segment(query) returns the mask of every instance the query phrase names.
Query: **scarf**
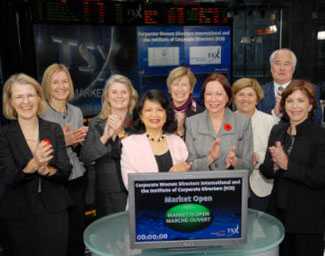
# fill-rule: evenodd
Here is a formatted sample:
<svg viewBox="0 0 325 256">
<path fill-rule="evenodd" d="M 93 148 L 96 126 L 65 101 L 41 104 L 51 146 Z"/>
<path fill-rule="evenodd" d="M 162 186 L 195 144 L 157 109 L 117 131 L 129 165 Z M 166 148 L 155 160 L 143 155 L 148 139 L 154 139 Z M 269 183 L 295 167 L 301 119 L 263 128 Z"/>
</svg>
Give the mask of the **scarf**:
<svg viewBox="0 0 325 256">
<path fill-rule="evenodd" d="M 172 103 L 174 111 L 186 112 L 189 107 L 190 106 L 191 106 L 191 110 L 195 112 L 196 112 L 196 103 L 194 99 L 190 96 L 189 97 L 186 102 L 182 105 L 178 107 L 177 108 L 172 100 Z"/>
</svg>

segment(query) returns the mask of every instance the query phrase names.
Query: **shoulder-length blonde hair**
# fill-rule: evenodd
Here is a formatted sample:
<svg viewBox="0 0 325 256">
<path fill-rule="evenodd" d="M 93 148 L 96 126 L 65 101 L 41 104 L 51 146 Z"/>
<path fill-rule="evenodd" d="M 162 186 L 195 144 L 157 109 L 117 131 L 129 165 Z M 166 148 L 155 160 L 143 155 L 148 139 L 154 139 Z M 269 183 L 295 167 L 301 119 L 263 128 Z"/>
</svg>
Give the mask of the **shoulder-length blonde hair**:
<svg viewBox="0 0 325 256">
<path fill-rule="evenodd" d="M 27 75 L 22 73 L 11 75 L 5 83 L 3 89 L 3 113 L 5 117 L 11 120 L 17 119 L 18 117 L 16 110 L 15 110 L 11 104 L 12 94 L 12 86 L 15 84 L 27 84 L 32 85 L 40 98 L 39 105 L 38 103 L 37 115 L 40 115 L 44 113 L 46 109 L 46 105 L 44 95 L 41 88 L 39 83 L 33 78 Z"/>
<path fill-rule="evenodd" d="M 122 75 L 116 74 L 109 77 L 105 84 L 101 99 L 102 103 L 102 107 L 101 111 L 97 117 L 104 120 L 107 119 L 108 115 L 112 113 L 111 110 L 111 106 L 108 100 L 107 101 L 109 94 L 109 89 L 112 84 L 118 82 L 126 85 L 128 89 L 130 97 L 128 105 L 128 113 L 132 113 L 138 98 L 138 94 L 136 90 L 134 88 L 130 80 L 126 77 Z"/>
<path fill-rule="evenodd" d="M 41 84 L 44 94 L 46 101 L 49 101 L 50 99 L 50 87 L 52 78 L 54 74 L 61 71 L 65 72 L 68 78 L 70 86 L 70 92 L 67 100 L 70 101 L 74 96 L 74 88 L 72 79 L 70 73 L 65 65 L 56 63 L 54 63 L 49 66 L 48 66 L 43 75 L 42 83 Z"/>
</svg>

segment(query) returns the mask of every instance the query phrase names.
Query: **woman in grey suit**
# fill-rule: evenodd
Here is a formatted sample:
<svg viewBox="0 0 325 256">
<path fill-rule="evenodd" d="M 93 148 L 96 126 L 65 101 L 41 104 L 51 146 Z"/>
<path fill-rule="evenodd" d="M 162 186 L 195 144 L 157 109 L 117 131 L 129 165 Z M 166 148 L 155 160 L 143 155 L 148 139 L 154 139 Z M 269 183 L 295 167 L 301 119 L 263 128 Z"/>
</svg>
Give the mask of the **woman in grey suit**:
<svg viewBox="0 0 325 256">
<path fill-rule="evenodd" d="M 125 210 L 127 196 L 127 192 L 124 187 L 121 176 L 120 164 L 121 140 L 127 137 L 131 118 L 130 114 L 132 112 L 138 97 L 137 93 L 133 87 L 131 82 L 127 77 L 120 75 L 112 75 L 107 81 L 102 96 L 102 109 L 100 114 L 89 122 L 89 130 L 84 144 L 81 150 L 81 160 L 87 163 L 95 162 L 96 176 L 96 183 L 95 187 L 96 191 L 96 214 L 98 218 L 106 215 Z"/>
<path fill-rule="evenodd" d="M 221 74 L 213 73 L 204 82 L 201 92 L 201 99 L 207 109 L 203 112 L 187 119 L 186 122 L 186 143 L 189 153 L 189 157 L 188 161 L 192 162 L 192 170 L 196 171 L 213 170 L 238 169 L 245 169 L 251 171 L 253 168 L 253 137 L 250 117 L 246 115 L 235 113 L 228 108 L 232 102 L 232 96 L 231 85 L 225 76 Z"/>
</svg>

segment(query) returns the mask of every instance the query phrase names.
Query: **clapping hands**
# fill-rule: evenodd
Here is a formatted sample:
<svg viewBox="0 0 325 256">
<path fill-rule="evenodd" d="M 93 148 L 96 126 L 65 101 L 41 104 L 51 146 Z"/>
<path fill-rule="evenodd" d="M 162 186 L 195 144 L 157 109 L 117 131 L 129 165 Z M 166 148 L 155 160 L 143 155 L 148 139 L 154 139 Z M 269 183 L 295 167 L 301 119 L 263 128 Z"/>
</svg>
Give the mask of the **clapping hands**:
<svg viewBox="0 0 325 256">
<path fill-rule="evenodd" d="M 73 131 L 71 131 L 71 124 L 69 123 L 67 123 L 63 129 L 66 146 L 75 146 L 80 143 L 84 141 L 88 131 L 88 127 L 84 126 Z"/>
<path fill-rule="evenodd" d="M 220 139 L 218 138 L 215 140 L 214 140 L 209 150 L 208 159 L 208 165 L 210 165 L 219 158 L 220 150 Z M 237 167 L 238 161 L 237 157 L 236 156 L 236 146 L 232 146 L 231 150 L 230 151 L 227 155 L 225 160 L 226 162 L 226 168 L 230 168 L 231 166 L 235 168 Z"/>
<path fill-rule="evenodd" d="M 279 141 L 275 142 L 275 146 L 268 147 L 271 154 L 274 164 L 284 170 L 287 170 L 288 166 L 288 158 L 280 142 Z"/>
<path fill-rule="evenodd" d="M 231 166 L 235 168 L 236 168 L 238 163 L 236 155 L 236 146 L 232 146 L 232 147 L 226 158 L 226 168 L 230 168 Z"/>
<path fill-rule="evenodd" d="M 123 119 L 116 115 L 112 114 L 110 115 L 109 115 L 106 121 L 106 122 L 103 134 L 100 139 L 104 145 L 105 144 L 106 144 L 108 140 L 112 137 L 115 141 L 116 136 L 124 131 L 123 124 Z"/>
</svg>

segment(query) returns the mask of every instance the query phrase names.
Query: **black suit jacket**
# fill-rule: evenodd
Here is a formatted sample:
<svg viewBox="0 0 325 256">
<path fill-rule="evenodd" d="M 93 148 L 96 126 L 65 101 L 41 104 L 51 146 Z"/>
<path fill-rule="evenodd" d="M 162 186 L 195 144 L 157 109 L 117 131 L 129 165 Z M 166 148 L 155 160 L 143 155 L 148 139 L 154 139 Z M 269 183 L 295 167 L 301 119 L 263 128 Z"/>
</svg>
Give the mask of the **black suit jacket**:
<svg viewBox="0 0 325 256">
<path fill-rule="evenodd" d="M 5 190 L 3 199 L 0 205 L 0 217 L 11 218 L 21 218 L 29 216 L 35 212 L 40 197 L 47 211 L 53 213 L 57 213 L 65 209 L 71 204 L 71 200 L 66 190 L 64 185 L 70 174 L 71 170 L 71 166 L 66 151 L 64 138 L 62 130 L 59 125 L 39 118 L 39 140 L 48 139 L 53 147 L 53 159 L 50 160 L 49 165 L 57 169 L 57 173 L 48 177 L 42 176 L 36 173 L 30 174 L 26 174 L 22 171 L 33 156 L 32 152 L 28 146 L 21 129 L 17 120 L 13 121 L 0 129 L 0 173 L 5 185 Z M 40 182 L 41 192 L 38 193 L 39 184 Z"/>
<path fill-rule="evenodd" d="M 325 209 L 325 130 L 313 122 L 309 119 L 297 126 L 297 133 L 289 159 L 288 169 L 285 171 L 281 169 L 274 171 L 272 158 L 268 149 L 264 162 L 260 167 L 262 174 L 268 178 L 274 178 L 274 186 L 271 195 L 269 210 L 271 214 L 279 218 L 284 224 L 287 233 L 323 233 L 324 229 Z M 282 123 L 273 127 L 269 139 L 269 146 L 275 145 L 275 141 L 280 141 L 283 146 L 289 123 Z"/>
<path fill-rule="evenodd" d="M 105 146 L 100 140 L 101 135 L 102 136 L 106 123 L 106 120 L 102 120 L 97 117 L 94 118 L 89 121 L 89 130 L 86 137 L 85 141 L 81 149 L 80 158 L 84 163 L 88 163 L 95 162 L 96 176 L 96 192 L 99 193 L 105 193 L 105 194 L 121 192 L 126 194 L 126 192 L 121 176 L 120 164 L 121 144 L 118 138 L 115 142 L 111 139 L 109 139 Z M 128 131 L 127 127 L 124 126 L 125 130 Z M 122 208 L 126 206 L 123 204 Z"/>
</svg>

